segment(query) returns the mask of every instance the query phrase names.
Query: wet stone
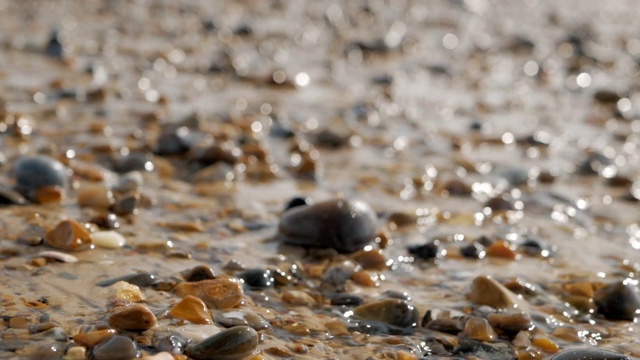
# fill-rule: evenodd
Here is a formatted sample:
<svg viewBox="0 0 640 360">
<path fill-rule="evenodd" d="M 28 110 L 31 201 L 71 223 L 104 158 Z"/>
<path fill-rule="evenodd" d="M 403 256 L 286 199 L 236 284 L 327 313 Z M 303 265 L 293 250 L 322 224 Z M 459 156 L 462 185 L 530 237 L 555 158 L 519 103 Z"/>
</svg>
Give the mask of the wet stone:
<svg viewBox="0 0 640 360">
<path fill-rule="evenodd" d="M 95 224 L 99 228 L 105 230 L 111 230 L 116 229 L 120 227 L 120 223 L 119 223 L 115 214 L 109 213 L 111 214 L 98 215 L 90 219 L 89 223 Z"/>
<path fill-rule="evenodd" d="M 478 242 L 474 240 L 472 243 L 465 245 L 460 248 L 460 253 L 463 257 L 471 259 L 483 259 L 486 255 L 486 251 L 484 246 Z"/>
<path fill-rule="evenodd" d="M 225 278 L 218 278 L 210 280 L 205 280 L 197 282 L 186 282 L 176 285 L 173 290 L 180 296 L 193 295 L 203 300 L 208 307 L 218 309 L 227 309 L 232 308 L 240 304 L 244 296 L 240 282 L 235 279 Z"/>
<path fill-rule="evenodd" d="M 594 299 L 597 308 L 597 312 L 609 320 L 618 320 L 633 321 L 640 313 L 640 296 L 638 293 L 637 286 L 632 285 L 630 281 L 621 281 L 615 283 L 606 285 L 595 292 Z"/>
<path fill-rule="evenodd" d="M 254 290 L 259 290 L 268 288 L 273 286 L 275 281 L 272 275 L 270 270 L 266 269 L 247 269 L 236 276 L 244 281 L 244 285 L 249 289 Z"/>
<path fill-rule="evenodd" d="M 67 251 L 80 251 L 93 248 L 93 246 L 90 234 L 81 224 L 74 220 L 64 220 L 58 224 L 55 228 L 49 231 L 45 234 L 44 241 L 45 244 L 52 247 Z"/>
<path fill-rule="evenodd" d="M 60 33 L 56 30 L 53 30 L 50 35 L 49 40 L 43 52 L 48 56 L 55 58 L 63 58 L 65 54 L 64 46 L 60 39 L 61 37 Z"/>
<path fill-rule="evenodd" d="M 117 215 L 124 216 L 124 215 L 135 214 L 138 210 L 138 206 L 140 202 L 140 195 L 137 193 L 132 193 L 122 196 L 121 198 L 117 199 L 115 203 L 110 207 L 111 211 Z"/>
<path fill-rule="evenodd" d="M 485 342 L 491 342 L 497 339 L 497 335 L 495 331 L 486 319 L 479 317 L 471 317 L 466 321 L 462 335 L 474 340 L 477 340 Z"/>
<path fill-rule="evenodd" d="M 212 268 L 206 265 L 199 265 L 185 271 L 181 273 L 182 277 L 188 282 L 195 282 L 204 280 L 215 279 L 216 276 Z"/>
<path fill-rule="evenodd" d="M 309 247 L 330 247 L 342 253 L 353 252 L 359 250 L 367 244 L 374 240 L 377 230 L 377 220 L 376 215 L 367 203 L 356 200 L 336 199 L 322 202 L 307 206 L 295 207 L 285 212 L 282 216 L 278 228 L 280 239 L 288 244 Z"/>
<path fill-rule="evenodd" d="M 574 349 L 561 352 L 552 357 L 551 360 L 632 360 L 628 356 L 604 350 L 598 349 Z"/>
<path fill-rule="evenodd" d="M 529 315 L 523 312 L 516 313 L 493 313 L 488 315 L 487 319 L 493 328 L 500 332 L 504 333 L 510 336 L 515 336 L 518 332 L 532 328 L 533 324 Z"/>
<path fill-rule="evenodd" d="M 184 126 L 173 129 L 168 129 L 162 132 L 157 141 L 157 144 L 154 153 L 158 155 L 177 155 L 186 153 L 191 149 L 192 145 L 188 128 Z"/>
<path fill-rule="evenodd" d="M 133 331 L 144 331 L 153 328 L 156 324 L 156 317 L 146 306 L 138 304 L 133 304 L 121 309 L 109 316 L 108 321 L 110 325 L 120 330 Z"/>
<path fill-rule="evenodd" d="M 196 324 L 211 324 L 213 321 L 205 303 L 200 299 L 194 296 L 188 295 L 177 304 L 170 310 L 169 314 L 175 318 L 189 321 Z"/>
<path fill-rule="evenodd" d="M 388 333 L 408 333 L 413 331 L 417 326 L 419 320 L 418 315 L 418 311 L 416 308 L 405 301 L 396 299 L 389 299 L 376 301 L 359 306 L 353 309 L 354 318 L 382 323 L 388 326 Z"/>
<path fill-rule="evenodd" d="M 304 197 L 293 197 L 287 204 L 284 210 L 288 210 L 299 206 L 305 206 L 309 205 L 312 201 L 308 198 Z"/>
<path fill-rule="evenodd" d="M 453 353 L 455 355 L 460 355 L 466 358 L 474 357 L 481 359 L 504 360 L 512 360 L 517 358 L 513 349 L 508 343 L 499 343 L 491 344 L 466 338 L 461 338 L 459 343 Z"/>
<path fill-rule="evenodd" d="M 112 285 L 118 282 L 122 281 L 141 287 L 149 287 L 153 285 L 157 280 L 157 276 L 154 275 L 147 272 L 138 272 L 140 273 L 135 273 L 116 278 L 105 280 L 98 283 L 95 285 L 102 287 L 107 287 Z"/>
<path fill-rule="evenodd" d="M 254 352 L 258 344 L 259 337 L 256 331 L 250 327 L 246 326 L 237 326 L 232 328 L 225 330 L 205 339 L 197 344 L 188 346 L 186 351 L 187 355 L 195 359 L 208 360 L 206 359 L 216 360 L 214 359 L 226 360 L 239 359 L 249 355 Z"/>
<path fill-rule="evenodd" d="M 114 170 L 120 173 L 128 173 L 134 171 L 150 172 L 154 170 L 155 166 L 153 162 L 153 158 L 152 154 L 142 153 L 133 153 L 114 160 Z"/>
<path fill-rule="evenodd" d="M 407 248 L 409 253 L 415 256 L 420 259 L 425 260 L 429 260 L 439 258 L 445 255 L 446 251 L 440 247 L 440 240 L 437 239 L 421 245 L 412 246 Z"/>
<path fill-rule="evenodd" d="M 93 348 L 97 344 L 106 340 L 117 334 L 116 330 L 112 329 L 104 329 L 85 333 L 82 333 L 74 336 L 73 339 L 74 343 L 79 344 L 88 348 Z"/>
<path fill-rule="evenodd" d="M 331 296 L 330 301 L 331 305 L 336 306 L 358 306 L 363 304 L 364 300 L 360 297 L 356 295 L 347 294 L 343 293 L 338 293 Z"/>
<path fill-rule="evenodd" d="M 139 356 L 139 352 L 135 344 L 129 337 L 119 335 L 115 335 L 94 346 L 90 353 L 90 358 L 94 360 L 130 360 Z"/>
<path fill-rule="evenodd" d="M 48 156 L 39 155 L 37 156 L 26 156 L 19 159 L 15 164 L 13 170 L 16 183 L 15 187 L 17 191 L 21 193 L 31 200 L 36 201 L 36 190 L 47 187 L 56 187 L 65 188 L 67 184 L 67 169 L 62 163 L 55 159 Z"/>
<path fill-rule="evenodd" d="M 169 336 L 164 336 L 160 338 L 157 342 L 156 347 L 159 351 L 166 352 L 176 355 L 184 354 L 183 353 L 187 345 L 187 340 L 177 335 L 167 335 Z"/>
<path fill-rule="evenodd" d="M 503 285 L 491 277 L 481 275 L 474 279 L 471 286 L 471 290 L 467 295 L 467 297 L 470 301 L 480 305 L 485 305 L 493 307 L 497 309 L 520 307 L 524 306 L 524 301 L 520 299 Z"/>
<path fill-rule="evenodd" d="M 224 311 L 213 310 L 212 312 L 216 323 L 227 328 L 244 325 L 252 328 L 257 331 L 271 328 L 271 324 L 262 316 L 253 312 L 240 310 L 236 311 L 230 311 L 222 312 Z"/>
</svg>

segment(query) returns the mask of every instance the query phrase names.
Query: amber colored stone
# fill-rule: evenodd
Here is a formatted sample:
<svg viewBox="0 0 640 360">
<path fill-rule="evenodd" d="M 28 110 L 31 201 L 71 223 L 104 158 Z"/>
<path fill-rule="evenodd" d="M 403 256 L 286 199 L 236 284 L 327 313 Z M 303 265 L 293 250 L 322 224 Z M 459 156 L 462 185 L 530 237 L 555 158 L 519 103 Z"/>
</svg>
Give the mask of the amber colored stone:
<svg viewBox="0 0 640 360">
<path fill-rule="evenodd" d="M 359 271 L 354 273 L 351 279 L 356 284 L 367 287 L 376 287 L 380 285 L 379 276 L 375 273 L 367 271 Z"/>
<path fill-rule="evenodd" d="M 573 295 L 584 296 L 589 298 L 593 298 L 595 293 L 593 285 L 589 282 L 580 282 L 568 283 L 564 285 L 564 289 L 568 292 Z"/>
<path fill-rule="evenodd" d="M 486 249 L 487 256 L 492 257 L 496 257 L 503 258 L 511 260 L 515 260 L 517 258 L 517 254 L 511 249 L 505 241 L 497 241 L 492 244 Z"/>
<path fill-rule="evenodd" d="M 170 310 L 170 315 L 177 319 L 186 320 L 196 324 L 209 324 L 213 322 L 211 315 L 208 310 L 206 304 L 199 298 L 191 295 L 187 295 L 177 304 Z"/>
<path fill-rule="evenodd" d="M 467 298 L 472 302 L 481 305 L 487 305 L 499 309 L 516 307 L 521 308 L 526 307 L 527 303 L 490 276 L 481 275 L 476 277 L 473 281 L 471 287 L 471 291 L 467 294 Z"/>
<path fill-rule="evenodd" d="M 153 328 L 157 322 L 155 315 L 146 307 L 140 304 L 132 304 L 112 314 L 108 319 L 108 323 L 117 329 L 131 331 L 144 331 Z"/>
<path fill-rule="evenodd" d="M 349 335 L 349 331 L 346 325 L 343 321 L 337 320 L 331 320 L 327 322 L 324 325 L 328 332 L 333 336 L 342 336 Z"/>
<path fill-rule="evenodd" d="M 289 304 L 300 306 L 306 306 L 311 305 L 316 303 L 315 299 L 307 293 L 301 290 L 288 290 L 283 293 L 282 297 L 282 301 Z"/>
<path fill-rule="evenodd" d="M 353 259 L 357 262 L 366 270 L 376 270 L 380 271 L 386 268 L 387 259 L 384 255 L 381 250 L 361 250 L 353 255 Z"/>
<path fill-rule="evenodd" d="M 397 360 L 416 360 L 418 359 L 416 355 L 413 354 L 405 351 L 400 350 L 396 352 L 396 356 Z"/>
<path fill-rule="evenodd" d="M 222 309 L 227 309 L 232 308 L 240 304 L 243 299 L 243 292 L 242 287 L 237 279 L 233 278 L 217 278 L 215 279 L 206 280 L 195 282 L 184 282 L 177 285 L 174 290 L 179 296 L 184 297 L 188 295 L 192 295 L 201 299 L 209 308 Z"/>
<path fill-rule="evenodd" d="M 559 346 L 548 338 L 546 337 L 534 337 L 532 344 L 547 353 L 555 353 L 559 351 Z"/>
<path fill-rule="evenodd" d="M 77 335 L 73 337 L 73 341 L 76 343 L 86 347 L 91 348 L 97 344 L 111 337 L 117 333 L 115 329 L 102 329 L 104 330 L 99 330 Z"/>
<path fill-rule="evenodd" d="M 486 319 L 479 317 L 470 317 L 465 324 L 463 334 L 471 339 L 477 340 L 485 342 L 489 342 L 493 341 L 497 338 L 497 334 Z"/>
<path fill-rule="evenodd" d="M 62 201 L 64 197 L 64 191 L 62 187 L 56 186 L 45 186 L 39 188 L 35 190 L 35 198 L 37 202 L 41 204 L 50 203 L 58 203 Z"/>
<path fill-rule="evenodd" d="M 45 244 L 50 246 L 56 248 L 68 251 L 80 251 L 92 248 L 93 246 L 90 234 L 81 224 L 74 220 L 64 220 L 58 224 L 55 228 L 46 233 L 44 239 Z"/>
</svg>

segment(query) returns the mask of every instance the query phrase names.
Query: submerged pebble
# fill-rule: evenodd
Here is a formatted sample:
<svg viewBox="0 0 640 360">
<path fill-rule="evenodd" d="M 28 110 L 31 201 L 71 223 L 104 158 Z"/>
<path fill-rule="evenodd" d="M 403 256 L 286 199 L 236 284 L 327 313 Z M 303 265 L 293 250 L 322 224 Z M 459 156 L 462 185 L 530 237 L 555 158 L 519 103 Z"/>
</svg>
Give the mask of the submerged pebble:
<svg viewBox="0 0 640 360">
<path fill-rule="evenodd" d="M 186 295 L 179 303 L 172 307 L 169 313 L 173 318 L 186 320 L 196 324 L 211 324 L 213 321 L 205 303 L 200 299 L 191 295 Z"/>
<path fill-rule="evenodd" d="M 252 328 L 257 331 L 267 329 L 271 327 L 271 324 L 262 316 L 253 312 L 240 310 L 229 311 L 225 312 L 216 310 L 212 311 L 216 323 L 228 328 L 244 325 Z"/>
<path fill-rule="evenodd" d="M 518 307 L 522 308 L 524 305 L 524 300 L 520 299 L 503 285 L 491 277 L 482 275 L 474 279 L 471 286 L 471 290 L 467 295 L 467 297 L 470 301 L 480 305 L 486 305 L 498 309 Z"/>
<path fill-rule="evenodd" d="M 90 358 L 94 360 L 130 360 L 139 356 L 139 352 L 134 342 L 128 337 L 120 335 L 115 335 L 94 346 L 90 353 Z"/>
<path fill-rule="evenodd" d="M 342 253 L 353 252 L 359 250 L 367 244 L 374 240 L 377 230 L 377 220 L 376 215 L 367 203 L 358 200 L 334 199 L 307 206 L 295 207 L 285 212 L 281 218 L 278 229 L 281 239 L 286 243 L 294 245 L 313 247 L 330 247 Z"/>
<path fill-rule="evenodd" d="M 606 285 L 595 292 L 594 301 L 597 307 L 597 312 L 601 314 L 608 320 L 618 320 L 633 321 L 640 313 L 640 297 L 637 290 L 633 285 L 626 281 L 621 281 L 615 283 Z"/>
<path fill-rule="evenodd" d="M 250 327 L 246 326 L 238 326 L 225 330 L 205 339 L 197 344 L 188 346 L 186 352 L 191 357 L 197 359 L 206 360 L 210 359 L 229 360 L 238 359 L 250 355 L 257 347 L 259 338 L 258 333 Z"/>
<path fill-rule="evenodd" d="M 574 349 L 561 352 L 552 357 L 551 360 L 631 360 L 631 358 L 627 356 L 604 350 L 598 349 Z"/>
<path fill-rule="evenodd" d="M 56 187 L 65 188 L 67 184 L 67 169 L 62 163 L 55 159 L 48 156 L 40 155 L 35 156 L 26 156 L 19 159 L 15 164 L 13 169 L 16 183 L 15 186 L 17 190 L 31 200 L 37 201 L 36 192 L 40 189 L 47 187 Z"/>
<path fill-rule="evenodd" d="M 199 265 L 180 273 L 187 282 L 195 282 L 204 280 L 215 279 L 216 276 L 212 268 L 206 265 Z"/>
<path fill-rule="evenodd" d="M 248 269 L 238 274 L 238 278 L 242 279 L 246 287 L 252 290 L 259 290 L 268 288 L 273 286 L 275 281 L 272 275 L 270 270 L 266 269 Z"/>
<path fill-rule="evenodd" d="M 240 282 L 232 278 L 215 278 L 217 279 L 206 280 L 195 282 L 186 282 L 176 285 L 173 290 L 180 296 L 184 297 L 188 295 L 193 295 L 203 300 L 210 308 L 221 309 L 227 309 L 232 308 L 240 304 L 244 295 Z"/>
<path fill-rule="evenodd" d="M 154 275 L 147 272 L 140 272 L 126 275 L 119 277 L 105 280 L 98 283 L 97 282 L 97 286 L 104 287 L 110 286 L 118 282 L 123 281 L 141 287 L 148 287 L 153 285 L 159 279 Z"/>
<path fill-rule="evenodd" d="M 386 299 L 376 301 L 359 306 L 353 309 L 353 315 L 357 318 L 379 322 L 390 325 L 391 333 L 396 332 L 393 330 L 410 331 L 416 328 L 419 320 L 418 310 L 407 302 L 399 299 Z"/>
<path fill-rule="evenodd" d="M 132 304 L 112 314 L 108 317 L 108 323 L 117 329 L 129 331 L 144 331 L 153 328 L 157 322 L 155 315 L 145 306 L 140 304 Z"/>
</svg>

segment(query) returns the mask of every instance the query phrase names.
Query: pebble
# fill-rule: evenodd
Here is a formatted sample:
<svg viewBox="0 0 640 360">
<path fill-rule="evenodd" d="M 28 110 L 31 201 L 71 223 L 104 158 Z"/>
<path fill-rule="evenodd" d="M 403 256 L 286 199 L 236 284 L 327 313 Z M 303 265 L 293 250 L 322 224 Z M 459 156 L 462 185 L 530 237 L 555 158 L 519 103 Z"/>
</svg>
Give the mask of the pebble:
<svg viewBox="0 0 640 360">
<path fill-rule="evenodd" d="M 45 331 L 32 335 L 30 339 L 34 341 L 39 340 L 51 339 L 57 341 L 63 342 L 68 340 L 68 335 L 66 331 L 62 328 L 58 326 L 49 329 Z"/>
<path fill-rule="evenodd" d="M 110 209 L 114 213 L 121 216 L 133 214 L 137 213 L 140 200 L 140 193 L 129 193 L 117 199 Z"/>
<path fill-rule="evenodd" d="M 74 256 L 66 253 L 55 251 L 42 251 L 37 254 L 38 257 L 41 257 L 47 259 L 53 259 L 61 262 L 68 263 L 74 263 L 78 262 L 78 258 Z"/>
<path fill-rule="evenodd" d="M 140 360 L 175 360 L 173 355 L 171 353 L 167 352 L 161 352 L 154 355 L 146 355 L 140 358 Z"/>
<path fill-rule="evenodd" d="M 473 241 L 472 243 L 465 245 L 460 248 L 460 253 L 463 257 L 471 259 L 483 259 L 486 255 L 486 251 L 484 246 L 477 241 Z"/>
<path fill-rule="evenodd" d="M 99 215 L 92 217 L 89 222 L 96 225 L 100 229 L 107 230 L 111 230 L 116 229 L 120 227 L 120 223 L 119 223 L 116 215 L 112 213 L 107 214 Z"/>
<path fill-rule="evenodd" d="M 456 355 L 462 356 L 466 359 L 480 359 L 503 360 L 512 360 L 517 358 L 514 349 L 507 343 L 503 342 L 492 344 L 462 337 L 453 354 Z"/>
<path fill-rule="evenodd" d="M 316 300 L 310 295 L 306 292 L 301 290 L 288 290 L 282 293 L 282 301 L 285 303 L 297 306 L 307 306 L 315 304 Z"/>
<path fill-rule="evenodd" d="M 209 324 L 214 323 L 205 303 L 200 299 L 191 295 L 186 295 L 179 303 L 172 307 L 169 313 L 171 316 L 177 319 L 186 320 L 196 324 Z"/>
<path fill-rule="evenodd" d="M 606 285 L 597 290 L 594 295 L 594 301 L 597 307 L 597 312 L 604 316 L 607 320 L 616 320 L 633 321 L 640 313 L 640 297 L 636 288 L 627 280 Z"/>
<path fill-rule="evenodd" d="M 94 245 L 101 248 L 110 249 L 115 249 L 120 248 L 126 245 L 126 240 L 121 234 L 114 231 L 96 231 L 90 235 L 92 241 Z"/>
<path fill-rule="evenodd" d="M 63 358 L 63 360 L 83 360 L 87 359 L 87 348 L 83 346 L 73 346 L 68 348 Z"/>
<path fill-rule="evenodd" d="M 229 360 L 238 359 L 249 355 L 254 352 L 257 347 L 259 338 L 258 333 L 250 327 L 246 326 L 237 326 L 218 333 L 202 341 L 197 344 L 188 346 L 186 353 L 191 357 L 195 359 L 207 360 L 210 359 Z"/>
<path fill-rule="evenodd" d="M 21 158 L 16 162 L 13 170 L 16 183 L 16 190 L 24 195 L 32 201 L 36 201 L 36 190 L 45 187 L 56 187 L 65 188 L 67 184 L 67 169 L 62 163 L 55 159 L 48 156 L 40 155 L 35 156 L 26 156 Z"/>
<path fill-rule="evenodd" d="M 186 153 L 191 149 L 192 145 L 189 128 L 185 126 L 167 129 L 162 132 L 158 138 L 156 147 L 154 153 L 158 155 L 177 155 Z"/>
<path fill-rule="evenodd" d="M 424 244 L 420 245 L 411 246 L 407 248 L 408 252 L 418 258 L 424 260 L 429 260 L 439 258 L 445 255 L 446 251 L 443 249 L 441 249 L 440 240 L 435 239 L 435 240 L 428 242 Z"/>
<path fill-rule="evenodd" d="M 90 358 L 94 360 L 130 360 L 139 356 L 139 352 L 134 342 L 128 337 L 120 335 L 115 335 L 94 346 L 90 353 Z"/>
<path fill-rule="evenodd" d="M 485 342 L 491 342 L 497 339 L 497 335 L 495 331 L 487 320 L 483 318 L 479 317 L 470 317 L 466 322 L 462 331 L 462 335 L 468 337 L 468 338 Z"/>
<path fill-rule="evenodd" d="M 419 320 L 417 309 L 405 301 L 397 299 L 386 299 L 376 301 L 359 306 L 353 309 L 353 313 L 355 317 L 367 320 L 371 320 L 387 324 L 399 329 L 408 330 L 416 328 Z M 391 330 L 396 330 L 392 328 Z"/>
<path fill-rule="evenodd" d="M 43 52 L 48 56 L 55 58 L 61 59 L 65 56 L 65 52 L 64 47 L 60 39 L 60 34 L 57 30 L 53 30 L 50 34 L 49 40 Z"/>
<path fill-rule="evenodd" d="M 97 344 L 106 340 L 117 334 L 116 330 L 112 329 L 104 329 L 102 330 L 98 330 L 86 333 L 82 333 L 74 336 L 73 341 L 77 344 L 79 344 L 87 348 L 93 348 Z"/>
<path fill-rule="evenodd" d="M 156 347 L 159 351 L 166 352 L 177 355 L 183 354 L 185 348 L 187 344 L 187 340 L 180 336 L 174 334 L 161 337 L 157 340 Z"/>
<path fill-rule="evenodd" d="M 141 171 L 132 171 L 124 174 L 120 177 L 117 183 L 113 186 L 113 190 L 123 194 L 128 193 L 136 193 L 140 191 L 144 183 L 144 180 Z"/>
<path fill-rule="evenodd" d="M 188 295 L 193 295 L 203 300 L 208 307 L 218 309 L 227 309 L 232 308 L 238 305 L 242 302 L 244 296 L 241 284 L 237 279 L 229 278 L 215 278 L 217 279 L 206 280 L 195 282 L 184 282 L 179 284 L 173 289 L 177 295 L 184 297 Z"/>
<path fill-rule="evenodd" d="M 386 269 L 388 260 L 381 250 L 368 249 L 356 252 L 352 257 L 354 260 L 366 270 L 376 270 L 380 271 Z"/>
<path fill-rule="evenodd" d="M 140 273 L 135 273 L 116 278 L 105 280 L 98 283 L 97 282 L 97 286 L 104 287 L 110 286 L 118 282 L 123 281 L 141 287 L 149 287 L 153 285 L 159 279 L 154 275 L 147 272 L 138 272 Z"/>
<path fill-rule="evenodd" d="M 129 283 L 124 281 L 119 281 L 112 285 L 113 290 L 115 294 L 115 299 L 122 300 L 130 302 L 139 302 L 145 299 L 144 295 L 138 286 Z"/>
<path fill-rule="evenodd" d="M 128 155 L 120 157 L 114 161 L 114 169 L 119 173 L 128 173 L 133 171 L 137 171 L 148 172 L 154 171 L 155 167 L 153 160 L 153 155 L 145 153 L 133 153 Z"/>
<path fill-rule="evenodd" d="M 239 161 L 243 151 L 238 147 L 231 143 L 225 143 L 220 145 L 214 145 L 200 150 L 196 152 L 194 159 L 199 168 L 203 168 L 217 163 L 222 162 L 232 165 Z"/>
<path fill-rule="evenodd" d="M 524 312 L 518 312 L 516 313 L 492 313 L 487 316 L 487 319 L 493 328 L 510 336 L 514 335 L 524 330 L 528 330 L 532 328 L 533 324 L 529 315 Z"/>
<path fill-rule="evenodd" d="M 268 288 L 273 286 L 275 281 L 273 276 L 271 275 L 271 271 L 267 269 L 247 269 L 236 276 L 243 280 L 244 284 L 248 289 L 255 290 L 260 290 Z"/>
<path fill-rule="evenodd" d="M 144 331 L 155 327 L 157 322 L 155 315 L 145 306 L 140 304 L 132 304 L 112 314 L 108 317 L 108 323 L 117 329 L 129 331 Z"/>
<path fill-rule="evenodd" d="M 481 305 L 486 305 L 498 309 L 512 308 L 516 307 L 521 308 L 525 307 L 525 302 L 510 291 L 504 286 L 490 276 L 480 275 L 473 280 L 471 287 L 471 291 L 467 294 L 467 298 L 472 302 Z"/>
<path fill-rule="evenodd" d="M 262 316 L 253 312 L 241 310 L 237 310 L 224 312 L 217 310 L 212 310 L 213 315 L 216 323 L 228 328 L 243 325 L 248 326 L 257 331 L 271 328 L 271 324 Z"/>
<path fill-rule="evenodd" d="M 81 207 L 90 207 L 95 208 L 108 209 L 115 202 L 114 196 L 111 190 L 105 186 L 98 184 L 86 184 L 81 187 L 78 191 L 77 198 L 78 205 Z"/>
<path fill-rule="evenodd" d="M 358 306 L 363 304 L 364 300 L 360 297 L 356 295 L 349 294 L 343 293 L 338 293 L 331 296 L 330 301 L 331 305 L 336 306 Z"/>
<path fill-rule="evenodd" d="M 83 225 L 74 220 L 64 220 L 58 224 L 55 228 L 49 231 L 45 234 L 44 241 L 45 244 L 52 247 L 67 251 L 80 251 L 93 248 L 93 246 L 90 234 Z"/>
<path fill-rule="evenodd" d="M 335 199 L 306 206 L 295 207 L 287 211 L 282 216 L 278 228 L 281 239 L 287 244 L 312 247 L 330 247 L 342 253 L 354 252 L 361 249 L 367 244 L 373 241 L 377 232 L 377 219 L 376 215 L 369 205 L 359 200 Z"/>
<path fill-rule="evenodd" d="M 186 270 L 181 273 L 182 277 L 188 282 L 195 282 L 204 280 L 215 279 L 216 275 L 211 267 L 206 265 L 199 265 L 187 270 Z"/>
<path fill-rule="evenodd" d="M 299 206 L 306 206 L 310 204 L 311 203 L 311 199 L 307 197 L 294 197 L 289 201 L 285 207 L 285 211 Z"/>
<path fill-rule="evenodd" d="M 627 356 L 604 350 L 596 349 L 574 349 L 561 352 L 551 358 L 551 360 L 631 360 L 631 358 Z"/>
</svg>

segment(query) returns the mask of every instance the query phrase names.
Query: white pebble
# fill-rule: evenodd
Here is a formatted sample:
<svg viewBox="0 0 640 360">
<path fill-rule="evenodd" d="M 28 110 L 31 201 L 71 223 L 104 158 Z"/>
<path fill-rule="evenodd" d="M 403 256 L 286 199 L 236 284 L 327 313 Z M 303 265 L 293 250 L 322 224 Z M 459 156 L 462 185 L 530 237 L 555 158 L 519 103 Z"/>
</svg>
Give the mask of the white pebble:
<svg viewBox="0 0 640 360">
<path fill-rule="evenodd" d="M 201 341 L 221 331 L 220 328 L 215 325 L 185 325 L 183 326 L 177 327 L 171 330 L 173 333 L 187 340 L 190 340 L 196 343 Z"/>
<path fill-rule="evenodd" d="M 73 263 L 78 262 L 78 260 L 75 256 L 65 253 L 57 251 L 43 251 L 38 253 L 38 257 L 54 259 L 62 262 L 69 263 Z"/>
<path fill-rule="evenodd" d="M 124 237 L 120 234 L 114 231 L 98 231 L 91 234 L 91 238 L 94 244 L 98 247 L 110 249 L 114 249 L 119 248 L 125 245 L 126 241 Z"/>
</svg>

